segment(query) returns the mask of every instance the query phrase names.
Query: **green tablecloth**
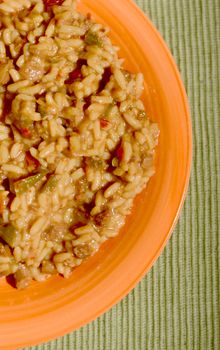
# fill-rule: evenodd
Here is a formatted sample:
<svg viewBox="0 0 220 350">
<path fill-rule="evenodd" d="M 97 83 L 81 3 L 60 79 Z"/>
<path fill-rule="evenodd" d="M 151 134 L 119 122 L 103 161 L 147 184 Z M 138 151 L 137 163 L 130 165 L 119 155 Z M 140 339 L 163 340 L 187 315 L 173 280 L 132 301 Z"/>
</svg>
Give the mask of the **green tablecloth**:
<svg viewBox="0 0 220 350">
<path fill-rule="evenodd" d="M 190 188 L 180 220 L 169 243 L 163 253 L 149 273 L 129 295 L 121 302 L 94 322 L 64 337 L 46 344 L 28 348 L 34 350 L 172 350 L 220 350 L 219 272 L 220 258 L 219 254 L 220 178 L 220 24 L 220 0 L 137 0 L 137 4 L 149 15 L 161 33 L 171 50 L 181 71 L 191 105 L 194 142 L 194 157 Z"/>
</svg>

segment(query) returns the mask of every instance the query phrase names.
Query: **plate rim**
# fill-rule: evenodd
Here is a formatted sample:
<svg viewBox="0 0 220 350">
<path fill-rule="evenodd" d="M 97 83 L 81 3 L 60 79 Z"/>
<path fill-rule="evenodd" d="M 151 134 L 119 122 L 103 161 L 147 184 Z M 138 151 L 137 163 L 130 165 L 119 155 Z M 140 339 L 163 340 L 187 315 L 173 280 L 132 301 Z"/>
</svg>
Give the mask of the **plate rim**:
<svg viewBox="0 0 220 350">
<path fill-rule="evenodd" d="M 187 142 L 188 148 L 186 168 L 184 184 L 178 205 L 178 209 L 167 233 L 163 235 L 164 239 L 156 251 L 153 258 L 150 263 L 146 264 L 143 263 L 142 269 L 132 281 L 126 287 L 126 288 L 111 299 L 111 301 L 96 312 L 89 316 L 88 316 L 87 320 L 81 321 L 77 328 L 73 327 L 69 324 L 60 330 L 55 330 L 48 336 L 41 336 L 40 334 L 36 344 L 36 339 L 32 342 L 28 341 L 28 342 L 23 341 L 19 344 L 16 347 L 30 346 L 51 340 L 64 335 L 70 332 L 78 329 L 94 320 L 105 312 L 106 312 L 127 295 L 137 284 L 150 269 L 153 265 L 163 250 L 166 244 L 170 238 L 181 212 L 186 196 L 189 184 L 192 162 L 192 125 L 188 100 L 184 85 L 181 76 L 174 59 L 164 40 L 161 35 L 147 15 L 140 9 L 134 1 L 130 0 L 122 0 L 136 12 L 136 16 L 141 17 L 149 28 L 154 32 L 157 39 L 166 54 L 170 64 L 171 64 L 181 95 L 185 111 L 187 130 Z M 11 349 L 15 349 L 15 347 L 4 345 L 4 350 Z M 0 342 L 0 350 L 1 348 L 1 340 Z"/>
</svg>

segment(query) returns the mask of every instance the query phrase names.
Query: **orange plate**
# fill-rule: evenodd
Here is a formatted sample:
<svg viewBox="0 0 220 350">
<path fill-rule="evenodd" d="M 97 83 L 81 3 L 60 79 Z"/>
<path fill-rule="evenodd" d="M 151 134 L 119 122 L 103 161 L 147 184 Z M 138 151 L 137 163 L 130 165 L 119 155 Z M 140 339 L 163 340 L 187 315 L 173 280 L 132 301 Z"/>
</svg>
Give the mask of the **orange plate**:
<svg viewBox="0 0 220 350">
<path fill-rule="evenodd" d="M 76 269 L 71 278 L 67 280 L 59 277 L 54 277 L 43 283 L 33 283 L 29 289 L 22 291 L 15 290 L 2 279 L 0 283 L 0 347 L 5 350 L 12 349 L 42 342 L 62 335 L 80 327 L 91 321 L 111 307 L 129 292 L 150 268 L 162 250 L 170 235 L 179 214 L 187 189 L 190 172 L 192 149 L 191 125 L 186 95 L 178 72 L 172 57 L 160 36 L 150 22 L 131 0 L 82 0 L 79 7 L 84 13 L 91 12 L 97 20 L 106 24 L 111 28 L 112 40 L 121 48 L 120 55 L 126 58 L 126 67 L 135 72 L 143 71 L 145 79 L 145 92 L 143 97 L 149 116 L 158 123 L 161 132 L 159 145 L 157 149 L 156 174 L 150 182 L 146 190 L 135 201 L 133 212 L 119 236 L 104 244 L 98 253 L 80 267 Z"/>
</svg>

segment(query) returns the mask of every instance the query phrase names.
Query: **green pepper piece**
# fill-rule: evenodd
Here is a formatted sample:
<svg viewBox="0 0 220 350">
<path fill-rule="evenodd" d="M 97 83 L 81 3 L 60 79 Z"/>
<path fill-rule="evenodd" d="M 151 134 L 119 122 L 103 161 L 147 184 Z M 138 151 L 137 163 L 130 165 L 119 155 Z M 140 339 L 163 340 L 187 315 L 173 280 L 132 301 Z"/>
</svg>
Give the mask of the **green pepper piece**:
<svg viewBox="0 0 220 350">
<path fill-rule="evenodd" d="M 15 228 L 15 227 L 11 225 L 6 225 L 8 226 L 4 226 L 0 227 L 0 236 L 9 246 L 13 248 L 18 245 L 20 237 L 18 232 Z"/>
<path fill-rule="evenodd" d="M 116 158 L 115 156 L 112 160 L 112 166 L 114 167 L 118 167 L 119 163 L 117 156 Z"/>
<path fill-rule="evenodd" d="M 35 175 L 30 176 L 24 179 L 18 181 L 14 183 L 14 189 L 16 194 L 22 194 L 29 190 L 30 188 L 34 186 L 43 179 L 43 178 L 47 173 L 47 172 L 44 168 L 41 172 Z"/>
<path fill-rule="evenodd" d="M 106 107 L 105 113 L 105 117 L 109 117 L 110 114 L 112 109 L 114 106 L 114 104 L 112 103 L 110 104 Z"/>
<path fill-rule="evenodd" d="M 58 183 L 58 179 L 57 179 L 56 175 L 54 175 L 50 176 L 50 177 L 46 183 L 43 189 L 43 191 L 50 192 L 52 192 L 54 190 Z"/>
<path fill-rule="evenodd" d="M 114 175 L 118 176 L 122 176 L 124 174 L 124 170 L 123 169 L 118 167 L 119 168 L 116 168 L 113 172 Z"/>
<path fill-rule="evenodd" d="M 103 159 L 99 159 L 98 157 L 92 157 L 94 158 L 90 158 L 87 160 L 87 164 L 92 167 L 95 168 L 100 169 L 100 170 L 104 168 L 105 168 L 105 163 Z"/>
<path fill-rule="evenodd" d="M 93 45 L 101 47 L 103 43 L 101 38 L 99 37 L 97 33 L 90 31 L 88 31 L 85 37 L 85 41 L 87 45 Z"/>
</svg>

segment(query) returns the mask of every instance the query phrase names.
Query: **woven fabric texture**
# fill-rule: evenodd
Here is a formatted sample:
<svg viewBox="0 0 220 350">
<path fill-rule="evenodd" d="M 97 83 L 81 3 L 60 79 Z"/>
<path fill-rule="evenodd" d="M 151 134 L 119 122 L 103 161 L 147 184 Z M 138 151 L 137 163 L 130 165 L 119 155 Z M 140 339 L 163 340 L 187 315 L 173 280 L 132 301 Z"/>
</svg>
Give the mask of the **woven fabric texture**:
<svg viewBox="0 0 220 350">
<path fill-rule="evenodd" d="M 194 143 L 194 153 L 193 166 L 189 191 L 180 220 L 166 248 L 154 266 L 148 274 L 130 294 L 108 312 L 93 322 L 77 331 L 49 343 L 25 349 L 30 350 L 220 350 L 220 325 L 219 321 L 220 313 L 219 302 L 220 290 L 219 286 L 220 268 L 219 240 L 220 194 L 220 34 L 220 0 L 136 0 L 137 4 L 148 14 L 166 41 L 174 56 L 181 72 L 186 88 L 191 107 Z"/>
</svg>

